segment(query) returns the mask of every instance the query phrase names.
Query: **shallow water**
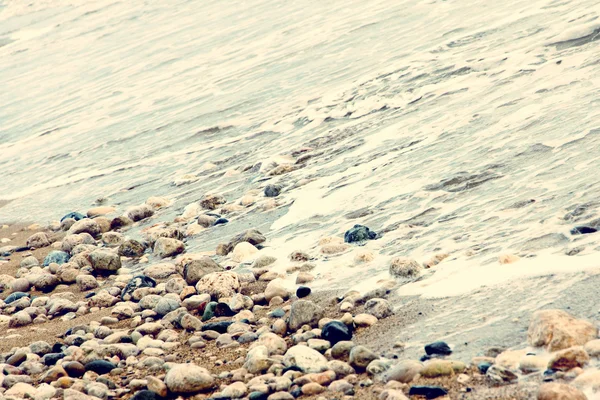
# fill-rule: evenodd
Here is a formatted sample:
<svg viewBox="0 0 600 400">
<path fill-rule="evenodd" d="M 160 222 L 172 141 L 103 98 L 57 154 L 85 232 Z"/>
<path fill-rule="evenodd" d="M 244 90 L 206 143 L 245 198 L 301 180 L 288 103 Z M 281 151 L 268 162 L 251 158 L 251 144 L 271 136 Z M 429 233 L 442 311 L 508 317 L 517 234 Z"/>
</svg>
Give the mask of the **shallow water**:
<svg viewBox="0 0 600 400">
<path fill-rule="evenodd" d="M 72 210 L 86 210 L 100 197 L 122 209 L 157 194 L 175 200 L 175 205 L 157 219 L 169 220 L 207 192 L 221 192 L 231 201 L 272 181 L 284 184 L 283 209 L 262 213 L 253 208 L 232 219 L 232 227 L 205 232 L 187 242 L 191 251 L 213 250 L 216 243 L 249 226 L 258 226 L 268 235 L 268 250 L 284 257 L 293 249 L 314 249 L 321 236 L 340 235 L 355 223 L 364 223 L 384 236 L 364 246 L 378 255 L 369 265 L 354 266 L 353 253 L 319 259 L 317 286 L 366 288 L 387 275 L 388 258 L 402 254 L 424 262 L 437 252 L 448 252 L 450 257 L 419 281 L 402 287 L 400 293 L 433 297 L 462 295 L 486 285 L 521 284 L 524 277 L 597 270 L 600 262 L 596 254 L 599 234 L 571 236 L 570 229 L 598 218 L 600 180 L 595 172 L 600 142 L 598 7 L 594 1 L 475 1 L 464 3 L 453 1 L 332 1 L 323 3 L 246 1 L 225 9 L 219 1 L 169 1 L 140 3 L 113 1 L 0 1 L 0 202 L 11 200 L 0 209 L 0 220 L 53 221 Z M 265 182 L 265 166 L 305 146 L 313 149 L 305 167 Z M 516 265 L 499 265 L 496 257 L 509 252 L 523 257 Z M 173 181 L 189 173 L 200 179 L 187 185 L 174 186 Z M 346 214 L 368 208 L 367 216 L 350 220 Z M 261 162 L 263 169 L 231 174 Z"/>
</svg>

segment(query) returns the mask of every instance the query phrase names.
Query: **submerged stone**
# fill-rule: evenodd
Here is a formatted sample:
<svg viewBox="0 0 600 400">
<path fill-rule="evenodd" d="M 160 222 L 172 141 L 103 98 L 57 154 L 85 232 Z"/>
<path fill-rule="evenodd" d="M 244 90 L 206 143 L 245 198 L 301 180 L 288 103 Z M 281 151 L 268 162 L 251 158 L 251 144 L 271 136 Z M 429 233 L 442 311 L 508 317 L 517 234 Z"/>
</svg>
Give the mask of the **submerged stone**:
<svg viewBox="0 0 600 400">
<path fill-rule="evenodd" d="M 344 237 L 344 241 L 348 243 L 359 242 L 376 239 L 378 235 L 367 227 L 362 225 L 356 225 L 350 229 L 350 230 L 346 231 Z"/>
<path fill-rule="evenodd" d="M 64 221 L 66 219 L 71 218 L 75 220 L 75 222 L 88 217 L 78 212 L 70 212 L 61 218 L 60 222 Z"/>
<path fill-rule="evenodd" d="M 597 229 L 593 227 L 583 226 L 578 226 L 572 229 L 571 229 L 570 233 L 573 235 L 584 234 L 588 234 L 595 233 L 598 231 Z"/>
</svg>

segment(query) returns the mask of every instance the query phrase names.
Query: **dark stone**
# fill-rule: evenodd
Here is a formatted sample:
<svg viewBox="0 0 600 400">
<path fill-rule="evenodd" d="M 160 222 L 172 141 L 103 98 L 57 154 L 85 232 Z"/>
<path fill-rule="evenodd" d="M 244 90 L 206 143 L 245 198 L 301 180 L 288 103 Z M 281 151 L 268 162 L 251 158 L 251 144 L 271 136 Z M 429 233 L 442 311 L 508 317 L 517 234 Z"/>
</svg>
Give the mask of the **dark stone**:
<svg viewBox="0 0 600 400">
<path fill-rule="evenodd" d="M 22 252 L 31 250 L 33 248 L 31 248 L 27 246 L 19 246 L 14 249 L 14 252 Z"/>
<path fill-rule="evenodd" d="M 85 371 L 85 367 L 80 363 L 76 361 L 72 361 L 62 364 L 63 367 L 67 373 L 69 377 L 78 378 L 82 377 L 84 375 Z"/>
<path fill-rule="evenodd" d="M 214 223 L 213 225 L 216 226 L 216 225 L 225 224 L 229 222 L 229 220 L 225 218 L 218 218 Z"/>
<path fill-rule="evenodd" d="M 116 384 L 111 380 L 105 377 L 99 377 L 95 380 L 98 382 L 105 384 L 109 389 L 113 390 L 117 388 Z"/>
<path fill-rule="evenodd" d="M 119 216 L 114 218 L 111 222 L 110 227 L 111 230 L 115 230 L 132 224 L 133 222 L 131 219 L 125 216 Z"/>
<path fill-rule="evenodd" d="M 420 359 L 421 362 L 424 362 L 429 360 L 433 358 L 432 357 L 428 355 L 423 355 Z"/>
<path fill-rule="evenodd" d="M 133 343 L 133 341 L 131 337 L 132 336 L 124 336 L 120 338 L 120 343 Z"/>
<path fill-rule="evenodd" d="M 65 348 L 66 350 L 66 346 L 60 343 L 55 343 L 52 347 L 52 353 L 62 353 Z M 71 335 L 70 334 L 70 333 L 66 335 L 65 336 Z"/>
<path fill-rule="evenodd" d="M 266 197 L 277 197 L 281 192 L 281 187 L 275 185 L 270 184 L 266 186 L 264 190 L 264 193 Z"/>
<path fill-rule="evenodd" d="M 91 371 L 95 372 L 100 375 L 106 374 L 116 368 L 115 364 L 112 363 L 104 360 L 93 360 L 95 361 L 88 362 L 85 366 L 86 371 Z"/>
<path fill-rule="evenodd" d="M 4 300 L 6 304 L 9 304 L 24 297 L 27 297 L 31 296 L 27 293 L 21 292 L 15 292 L 11 294 Z"/>
<path fill-rule="evenodd" d="M 160 400 L 164 398 L 160 396 L 156 393 L 152 391 L 148 390 L 141 390 L 137 392 L 129 399 L 132 400 Z"/>
<path fill-rule="evenodd" d="M 27 359 L 27 354 L 23 352 L 17 352 L 7 359 L 6 363 L 13 366 L 18 366 L 22 363 Z"/>
<path fill-rule="evenodd" d="M 446 390 L 440 387 L 436 386 L 412 386 L 409 391 L 409 396 L 415 396 L 417 395 L 424 396 L 428 399 L 434 399 L 443 396 L 447 394 Z"/>
<path fill-rule="evenodd" d="M 94 292 L 89 292 L 91 293 L 87 293 L 85 296 L 85 298 L 90 298 L 96 295 L 96 293 Z"/>
<path fill-rule="evenodd" d="M 236 313 L 232 311 L 229 305 L 221 302 L 216 305 L 214 311 L 214 315 L 217 317 L 230 317 L 236 314 Z"/>
<path fill-rule="evenodd" d="M 438 341 L 429 344 L 425 346 L 425 351 L 427 355 L 448 355 L 452 354 L 452 351 L 448 344 L 442 341 Z"/>
<path fill-rule="evenodd" d="M 344 241 L 348 243 L 359 242 L 376 239 L 378 235 L 367 227 L 362 225 L 357 225 L 356 225 L 345 233 L 344 237 Z"/>
<path fill-rule="evenodd" d="M 269 393 L 264 393 L 256 391 L 255 392 L 251 392 L 249 395 L 249 400 L 267 400 L 269 395 Z"/>
<path fill-rule="evenodd" d="M 301 369 L 297 366 L 291 365 L 293 366 L 290 366 L 283 368 L 282 373 L 283 376 L 287 371 L 294 371 L 303 372 L 302 369 Z"/>
<path fill-rule="evenodd" d="M 350 341 L 352 338 L 352 333 L 349 328 L 343 323 L 339 321 L 330 321 L 323 326 L 322 331 L 322 338 L 329 341 L 332 345 L 332 346 L 341 341 Z"/>
<path fill-rule="evenodd" d="M 291 389 L 289 393 L 295 398 L 297 398 L 301 396 L 302 394 L 301 388 L 297 386 L 296 387 Z"/>
<path fill-rule="evenodd" d="M 249 343 L 256 341 L 258 339 L 258 335 L 256 333 L 252 332 L 247 332 L 243 334 L 237 339 L 238 342 L 242 344 Z"/>
<path fill-rule="evenodd" d="M 65 357 L 65 354 L 61 352 L 62 353 L 51 353 L 47 354 L 42 357 L 42 362 L 47 366 L 52 366 L 56 364 L 59 360 Z"/>
<path fill-rule="evenodd" d="M 488 369 L 492 366 L 492 364 L 488 362 L 481 362 L 478 364 L 478 368 L 481 374 L 485 375 L 486 374 Z"/>
<path fill-rule="evenodd" d="M 69 261 L 70 257 L 68 253 L 62 251 L 56 250 L 54 250 L 49 253 L 46 257 L 43 262 L 43 266 L 48 266 L 52 263 L 55 263 L 60 265 L 65 263 Z"/>
<path fill-rule="evenodd" d="M 118 255 L 132 258 L 137 257 L 141 257 L 144 253 L 146 249 L 146 246 L 138 241 L 131 239 L 124 241 L 119 247 L 118 250 Z"/>
<path fill-rule="evenodd" d="M 75 220 L 75 222 L 88 217 L 78 212 L 70 212 L 61 218 L 60 222 L 62 222 L 66 219 L 71 218 Z"/>
<path fill-rule="evenodd" d="M 548 369 L 544 371 L 543 376 L 543 381 L 546 382 L 551 382 L 555 380 L 556 376 L 556 371 L 551 369 Z"/>
<path fill-rule="evenodd" d="M 156 286 L 156 281 L 149 277 L 142 275 L 137 276 L 133 277 L 122 291 L 121 295 L 121 299 L 124 300 L 124 296 L 127 294 L 132 295 L 135 290 L 140 288 L 147 287 L 151 288 Z"/>
<path fill-rule="evenodd" d="M 80 346 L 86 341 L 84 338 L 79 336 L 80 337 L 75 337 L 72 341 L 72 345 L 75 346 L 79 347 Z"/>
<path fill-rule="evenodd" d="M 233 399 L 229 396 L 224 395 L 220 393 L 215 393 L 217 394 L 213 394 L 210 398 L 209 396 L 208 400 L 231 400 Z"/>
<path fill-rule="evenodd" d="M 210 302 L 206 304 L 204 308 L 201 312 L 203 313 L 202 318 L 202 322 L 207 321 L 214 317 L 215 313 L 215 310 L 218 303 L 214 302 Z"/>
<path fill-rule="evenodd" d="M 308 296 L 311 292 L 311 290 L 309 287 L 303 286 L 299 286 L 296 292 L 296 296 L 299 298 L 303 298 Z"/>
<path fill-rule="evenodd" d="M 220 322 L 207 323 L 202 326 L 201 330 L 204 331 L 212 330 L 222 334 L 227 332 L 228 327 L 232 324 L 233 324 L 233 321 L 218 321 Z"/>
<path fill-rule="evenodd" d="M 280 318 L 284 316 L 285 316 L 285 312 L 283 309 L 279 308 L 276 309 L 271 312 L 267 314 L 269 315 L 267 316 L 274 318 Z"/>
<path fill-rule="evenodd" d="M 573 235 L 584 234 L 589 234 L 594 233 L 598 231 L 597 229 L 593 227 L 583 226 L 578 226 L 574 228 L 569 232 Z"/>
</svg>

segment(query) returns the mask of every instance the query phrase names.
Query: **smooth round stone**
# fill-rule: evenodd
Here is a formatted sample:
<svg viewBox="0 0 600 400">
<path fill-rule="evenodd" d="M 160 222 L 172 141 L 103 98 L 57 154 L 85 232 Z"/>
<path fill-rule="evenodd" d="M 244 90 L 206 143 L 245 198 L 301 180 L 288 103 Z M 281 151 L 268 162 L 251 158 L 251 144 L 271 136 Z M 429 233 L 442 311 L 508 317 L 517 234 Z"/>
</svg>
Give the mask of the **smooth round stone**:
<svg viewBox="0 0 600 400">
<path fill-rule="evenodd" d="M 228 327 L 234 322 L 230 321 L 218 321 L 220 322 L 208 323 L 203 325 L 201 329 L 203 331 L 211 330 L 222 334 L 227 332 Z"/>
<path fill-rule="evenodd" d="M 29 295 L 28 293 L 20 292 L 15 292 L 11 294 L 5 299 L 5 303 L 8 304 L 9 304 L 24 297 L 29 297 Z"/>
<path fill-rule="evenodd" d="M 47 354 L 42 357 L 42 361 L 46 366 L 50 366 L 54 365 L 61 359 L 65 357 L 65 353 L 51 353 Z"/>
<path fill-rule="evenodd" d="M 283 309 L 279 308 L 276 309 L 268 314 L 269 317 L 276 318 L 282 318 L 284 315 L 285 317 L 285 312 Z"/>
<path fill-rule="evenodd" d="M 311 290 L 309 287 L 303 286 L 299 286 L 296 292 L 296 296 L 299 298 L 303 298 L 308 296 L 311 292 Z"/>
<path fill-rule="evenodd" d="M 84 366 L 80 363 L 76 361 L 73 361 L 65 363 L 62 366 L 69 376 L 75 378 L 79 378 L 83 376 L 85 372 L 86 371 Z"/>
<path fill-rule="evenodd" d="M 85 366 L 86 371 L 92 371 L 97 373 L 100 375 L 106 374 L 116 368 L 116 365 L 110 362 L 103 360 L 93 360 L 95 361 L 88 362 Z"/>
<path fill-rule="evenodd" d="M 134 400 L 159 400 L 164 398 L 152 391 L 148 390 L 141 390 L 134 393 L 136 394 L 129 399 Z"/>
<path fill-rule="evenodd" d="M 230 317 L 236 314 L 232 311 L 230 307 L 227 303 L 218 303 L 215 307 L 214 311 L 214 315 L 217 317 Z"/>
<path fill-rule="evenodd" d="M 213 225 L 216 225 L 225 224 L 229 222 L 230 221 L 225 218 L 218 218 L 214 223 Z"/>
</svg>

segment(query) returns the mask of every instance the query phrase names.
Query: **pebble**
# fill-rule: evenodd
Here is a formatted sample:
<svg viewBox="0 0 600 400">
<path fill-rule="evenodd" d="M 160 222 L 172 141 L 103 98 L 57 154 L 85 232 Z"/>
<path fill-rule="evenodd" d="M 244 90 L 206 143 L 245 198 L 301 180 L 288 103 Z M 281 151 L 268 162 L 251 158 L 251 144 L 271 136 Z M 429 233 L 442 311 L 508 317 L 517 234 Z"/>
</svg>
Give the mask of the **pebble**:
<svg viewBox="0 0 600 400">
<path fill-rule="evenodd" d="M 345 232 L 344 237 L 344 241 L 347 243 L 360 242 L 368 240 L 372 240 L 377 238 L 377 234 L 369 229 L 368 227 L 362 225 L 356 224 L 354 227 Z"/>
<path fill-rule="evenodd" d="M 310 301 L 304 300 L 298 300 L 292 304 L 290 311 L 288 325 L 290 330 L 295 331 L 304 325 L 317 326 L 318 322 L 323 317 L 324 310 L 319 306 Z"/>
<path fill-rule="evenodd" d="M 541 385 L 538 393 L 537 400 L 586 400 L 587 396 L 582 392 L 576 388 L 572 386 L 566 384 L 558 383 L 546 383 Z"/>
<path fill-rule="evenodd" d="M 116 368 L 116 365 L 108 361 L 104 360 L 95 360 L 89 362 L 85 364 L 85 371 L 91 371 L 95 372 L 100 375 L 106 374 L 111 372 L 112 370 Z"/>
<path fill-rule="evenodd" d="M 448 344 L 442 341 L 438 341 L 426 345 L 425 347 L 425 351 L 427 355 L 448 355 L 452 354 L 452 351 Z"/>
<path fill-rule="evenodd" d="M 190 363 L 186 364 L 179 364 L 172 367 L 167 373 L 165 377 L 165 383 L 170 392 L 174 394 L 195 394 L 212 388 L 215 384 L 215 380 L 206 369 Z"/>
<path fill-rule="evenodd" d="M 412 386 L 409 390 L 409 395 L 412 396 L 418 396 L 416 395 L 424 396 L 428 399 L 433 399 L 444 396 L 448 393 L 446 390 L 438 386 Z"/>
<path fill-rule="evenodd" d="M 368 327 L 376 324 L 378 320 L 379 319 L 375 316 L 370 314 L 359 314 L 354 317 L 354 322 L 357 326 L 362 327 Z"/>
<path fill-rule="evenodd" d="M 420 275 L 423 268 L 421 264 L 416 261 L 416 260 L 405 257 L 396 257 L 391 260 L 389 267 L 389 272 L 393 277 L 402 278 L 412 278 L 416 277 Z"/>
<path fill-rule="evenodd" d="M 573 368 L 579 367 L 583 367 L 588 364 L 590 360 L 589 356 L 582 346 L 576 346 L 570 348 L 559 351 L 555 353 L 548 363 L 548 368 L 554 370 L 567 371 Z"/>
<path fill-rule="evenodd" d="M 349 359 L 349 364 L 355 368 L 362 370 L 366 369 L 370 362 L 379 358 L 374 352 L 364 346 L 359 345 L 352 348 L 350 352 Z"/>
<path fill-rule="evenodd" d="M 303 345 L 297 345 L 288 349 L 284 357 L 284 365 L 289 367 L 291 366 L 299 368 L 302 371 L 306 373 L 317 373 L 328 369 L 327 364 L 327 359 L 322 354 L 315 350 Z"/>
<path fill-rule="evenodd" d="M 352 333 L 348 326 L 339 321 L 332 321 L 327 323 L 323 326 L 321 336 L 322 334 L 323 339 L 327 340 L 333 345 L 334 345 L 341 341 L 348 341 L 352 339 Z"/>
</svg>

